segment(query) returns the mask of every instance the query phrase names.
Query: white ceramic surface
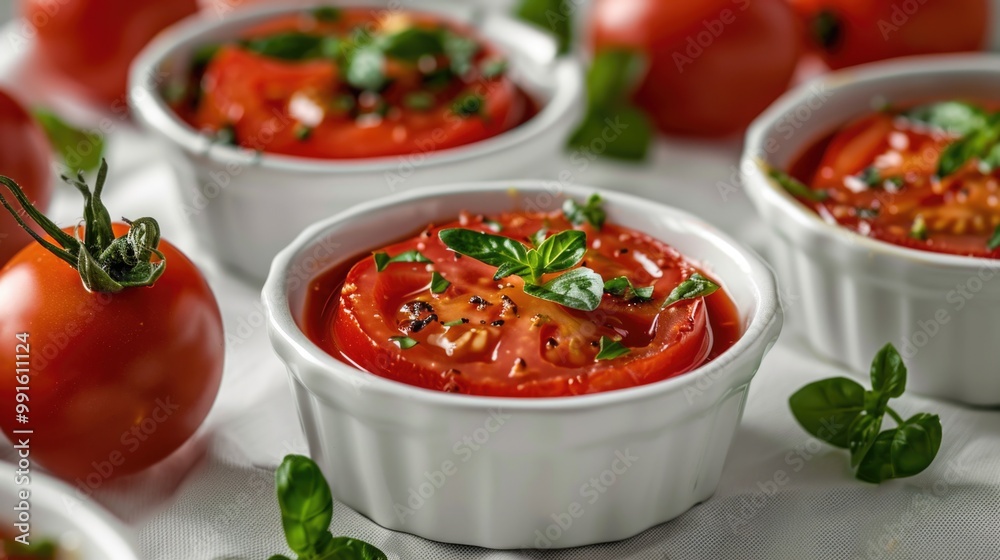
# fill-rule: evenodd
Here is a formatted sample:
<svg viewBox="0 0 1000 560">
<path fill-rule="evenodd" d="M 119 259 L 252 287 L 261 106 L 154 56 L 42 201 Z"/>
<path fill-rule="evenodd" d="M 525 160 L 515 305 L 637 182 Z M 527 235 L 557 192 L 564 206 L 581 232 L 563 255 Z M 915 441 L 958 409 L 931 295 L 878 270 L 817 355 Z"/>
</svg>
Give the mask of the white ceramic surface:
<svg viewBox="0 0 1000 560">
<path fill-rule="evenodd" d="M 485 180 L 533 176 L 557 159 L 582 110 L 582 71 L 579 63 L 568 57 L 558 57 L 554 41 L 543 33 L 498 12 L 448 2 L 427 0 L 420 10 L 440 14 L 453 20 L 468 23 L 507 54 L 512 77 L 543 106 L 539 114 L 520 127 L 493 138 L 467 146 L 407 156 L 349 161 L 330 161 L 257 153 L 216 144 L 184 123 L 166 105 L 159 93 L 164 83 L 183 80 L 192 54 L 198 46 L 232 38 L 249 26 L 280 14 L 302 9 L 293 7 L 246 8 L 222 20 L 205 14 L 176 25 L 148 46 L 132 65 L 129 102 L 138 121 L 166 144 L 176 170 L 184 212 L 199 231 L 200 237 L 222 263 L 256 279 L 263 279 L 275 254 L 295 237 L 305 226 L 355 204 L 413 188 L 456 181 Z M 384 7 L 384 3 L 373 0 L 332 1 L 332 5 Z"/>
<path fill-rule="evenodd" d="M 1000 405 L 1000 337 L 996 326 L 1000 313 L 1000 261 L 922 252 L 877 241 L 827 223 L 767 178 L 759 162 L 785 170 L 806 147 L 854 118 L 867 114 L 885 102 L 902 104 L 955 98 L 994 99 L 1000 85 L 1000 58 L 984 55 L 955 55 L 904 59 L 869 65 L 824 76 L 787 93 L 750 127 L 741 166 L 746 190 L 772 233 L 772 257 L 789 304 L 785 306 L 792 320 L 803 327 L 812 346 L 824 356 L 865 375 L 876 352 L 888 342 L 894 343 L 904 356 L 910 371 L 908 387 L 920 393 L 980 405 Z"/>
<path fill-rule="evenodd" d="M 123 526 L 109 514 L 87 501 L 81 500 L 78 492 L 61 482 L 33 471 L 26 484 L 20 484 L 14 474 L 18 467 L 12 463 L 0 462 L 0 468 L 10 475 L 0 476 L 0 501 L 4 506 L 0 518 L 6 530 L 14 530 L 12 524 L 19 521 L 19 516 L 23 509 L 21 492 L 28 491 L 27 501 L 30 527 L 30 542 L 45 539 L 53 539 L 62 544 L 69 555 L 60 557 L 69 560 L 135 560 L 139 559 Z"/>
<path fill-rule="evenodd" d="M 609 220 L 643 231 L 676 247 L 720 280 L 737 305 L 746 332 L 734 347 L 703 367 L 679 377 L 636 388 L 600 394 L 557 399 L 510 399 L 447 394 L 408 386 L 345 365 L 309 341 L 298 326 L 310 280 L 320 272 L 433 222 L 454 218 L 460 211 L 495 212 L 527 204 L 555 210 L 567 195 L 583 201 L 595 189 L 549 185 L 535 181 L 431 188 L 356 207 L 311 227 L 276 258 L 263 294 L 273 346 L 290 371 L 291 383 L 311 452 L 328 476 L 336 498 L 385 527 L 439 541 L 495 548 L 563 548 L 624 539 L 677 516 L 713 494 L 744 406 L 749 382 L 780 331 L 782 316 L 771 272 L 753 252 L 743 248 L 708 224 L 678 210 L 620 193 L 602 192 Z"/>
</svg>

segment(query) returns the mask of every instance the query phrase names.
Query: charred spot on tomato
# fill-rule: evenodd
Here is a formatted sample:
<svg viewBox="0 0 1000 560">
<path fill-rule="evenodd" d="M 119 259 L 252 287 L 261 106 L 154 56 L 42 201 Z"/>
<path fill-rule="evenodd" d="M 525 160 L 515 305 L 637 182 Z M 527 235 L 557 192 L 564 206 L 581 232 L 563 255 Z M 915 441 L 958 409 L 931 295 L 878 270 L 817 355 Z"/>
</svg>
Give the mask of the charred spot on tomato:
<svg viewBox="0 0 1000 560">
<path fill-rule="evenodd" d="M 489 324 L 494 327 L 501 327 L 505 324 L 505 320 L 496 320 Z"/>
<path fill-rule="evenodd" d="M 501 295 L 502 306 L 502 310 L 501 315 L 506 315 L 509 313 L 515 317 L 519 317 L 518 307 L 514 301 L 510 297 L 505 294 Z M 509 283 L 505 286 L 511 286 Z"/>
<path fill-rule="evenodd" d="M 481 311 L 485 309 L 489 306 L 494 305 L 480 296 L 474 295 L 469 299 L 469 303 L 475 306 L 478 311 Z"/>
</svg>

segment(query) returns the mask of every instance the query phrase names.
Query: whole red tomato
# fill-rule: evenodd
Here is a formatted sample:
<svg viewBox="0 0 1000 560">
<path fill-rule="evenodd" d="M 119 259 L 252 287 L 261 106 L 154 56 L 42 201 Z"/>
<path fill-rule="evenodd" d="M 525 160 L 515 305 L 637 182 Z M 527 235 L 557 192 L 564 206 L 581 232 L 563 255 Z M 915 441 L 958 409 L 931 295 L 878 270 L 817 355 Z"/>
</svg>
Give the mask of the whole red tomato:
<svg viewBox="0 0 1000 560">
<path fill-rule="evenodd" d="M 73 230 L 74 234 L 86 235 L 84 245 L 108 245 L 107 241 L 92 240 L 102 231 L 115 233 L 119 257 L 97 259 L 123 287 L 118 291 L 98 291 L 107 281 L 90 272 L 99 281 L 88 291 L 75 267 L 37 243 L 24 248 L 0 272 L 0 367 L 9 372 L 0 383 L 0 426 L 14 444 L 24 443 L 33 462 L 87 490 L 100 486 L 106 479 L 142 470 L 171 454 L 198 429 L 211 408 L 219 387 L 223 368 L 224 340 L 221 316 L 213 294 L 197 268 L 171 244 L 159 240 L 154 221 L 142 219 L 130 226 L 124 224 L 88 225 L 86 232 Z M 45 230 L 59 243 L 51 224 Z M 159 272 L 151 263 L 166 262 Z"/>
<path fill-rule="evenodd" d="M 124 108 L 128 69 L 132 60 L 151 39 L 164 28 L 181 19 L 196 12 L 198 8 L 196 0 L 22 0 L 22 14 L 37 30 L 37 48 L 40 54 L 60 72 L 80 85 L 98 101 L 110 104 L 119 101 Z"/>
<path fill-rule="evenodd" d="M 788 0 L 804 22 L 810 42 L 816 48 L 829 66 L 835 69 L 890 58 L 911 55 L 981 50 L 986 43 L 990 16 L 990 0 Z"/>
<path fill-rule="evenodd" d="M 48 207 L 52 192 L 52 174 L 50 164 L 51 148 L 43 130 L 19 102 L 0 88 L 0 174 L 9 176 L 21 184 L 29 199 L 33 201 L 37 207 L 44 210 Z M 0 267 L 31 241 L 30 237 L 7 212 L 0 211 Z"/>
<path fill-rule="evenodd" d="M 795 17 L 783 0 L 597 0 L 592 14 L 591 37 L 596 51 L 619 48 L 640 50 L 648 59 L 648 73 L 635 95 L 636 102 L 647 111 L 663 132 L 715 136 L 736 132 L 744 128 L 787 88 L 797 63 L 800 50 Z"/>
</svg>

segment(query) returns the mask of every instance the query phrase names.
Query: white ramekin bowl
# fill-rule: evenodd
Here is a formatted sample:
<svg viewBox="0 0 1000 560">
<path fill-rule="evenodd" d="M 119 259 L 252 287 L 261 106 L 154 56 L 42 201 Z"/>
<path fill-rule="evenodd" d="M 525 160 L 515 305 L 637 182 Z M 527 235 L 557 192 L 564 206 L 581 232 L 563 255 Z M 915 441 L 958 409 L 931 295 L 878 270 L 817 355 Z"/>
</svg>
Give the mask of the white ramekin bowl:
<svg viewBox="0 0 1000 560">
<path fill-rule="evenodd" d="M 763 114 L 749 129 L 741 166 L 746 190 L 766 226 L 771 229 L 771 255 L 781 282 L 786 310 L 818 353 L 865 375 L 876 352 L 889 341 L 901 351 L 910 370 L 908 386 L 916 392 L 977 405 L 1000 405 L 1000 261 L 945 255 L 905 248 L 865 237 L 826 222 L 766 177 L 765 165 L 785 170 L 809 146 L 855 118 L 874 111 L 878 106 L 963 98 L 990 100 L 1000 88 L 1000 58 L 984 55 L 953 55 L 911 58 L 868 65 L 823 76 L 788 93 Z"/>
<path fill-rule="evenodd" d="M 322 160 L 262 153 L 216 144 L 176 116 L 159 93 L 166 85 L 184 79 L 192 54 L 199 46 L 237 37 L 244 29 L 280 14 L 302 11 L 302 6 L 247 8 L 221 20 L 205 13 L 175 26 L 156 39 L 137 58 L 132 65 L 129 100 L 136 119 L 165 143 L 173 160 L 185 213 L 196 227 L 202 240 L 222 263 L 256 279 L 264 279 L 273 256 L 308 225 L 348 207 L 407 189 L 448 182 L 528 177 L 557 158 L 583 109 L 583 81 L 580 63 L 569 57 L 558 57 L 555 43 L 548 35 L 498 12 L 439 0 L 427 0 L 415 8 L 468 24 L 507 54 L 512 78 L 541 104 L 541 111 L 526 123 L 497 137 L 462 147 L 405 156 L 356 160 Z M 386 3 L 375 0 L 350 0 L 326 3 L 386 10 Z"/>
<path fill-rule="evenodd" d="M 22 522 L 22 513 L 27 511 L 31 543 L 50 539 L 60 543 L 73 554 L 64 557 L 82 560 L 139 560 L 124 526 L 109 514 L 87 500 L 79 497 L 79 493 L 67 485 L 50 477 L 39 474 L 29 467 L 30 475 L 26 481 L 15 475 L 18 465 L 0 461 L 0 467 L 10 474 L 0 480 L 0 499 L 4 505 L 0 520 L 4 523 L 5 531 L 18 531 L 13 524 Z M 23 499 L 22 492 L 28 492 L 27 498 Z"/>
<path fill-rule="evenodd" d="M 520 204 L 543 209 L 558 209 L 567 195 L 581 201 L 598 190 L 533 181 L 478 184 L 431 188 L 356 207 L 309 228 L 276 258 L 263 293 L 273 345 L 289 371 L 293 391 L 312 455 L 328 475 L 335 497 L 385 527 L 438 541 L 494 548 L 564 548 L 624 539 L 675 517 L 713 494 L 742 413 L 749 383 L 781 329 L 782 315 L 772 274 L 760 258 L 699 219 L 660 204 L 618 193 L 602 192 L 609 221 L 628 225 L 669 243 L 719 279 L 736 304 L 746 332 L 732 349 L 693 372 L 646 386 L 587 396 L 538 399 L 491 398 L 441 393 L 394 382 L 346 365 L 312 344 L 299 327 L 310 280 L 323 271 L 433 223 L 455 218 L 462 210 L 487 213 L 513 209 Z"/>
</svg>

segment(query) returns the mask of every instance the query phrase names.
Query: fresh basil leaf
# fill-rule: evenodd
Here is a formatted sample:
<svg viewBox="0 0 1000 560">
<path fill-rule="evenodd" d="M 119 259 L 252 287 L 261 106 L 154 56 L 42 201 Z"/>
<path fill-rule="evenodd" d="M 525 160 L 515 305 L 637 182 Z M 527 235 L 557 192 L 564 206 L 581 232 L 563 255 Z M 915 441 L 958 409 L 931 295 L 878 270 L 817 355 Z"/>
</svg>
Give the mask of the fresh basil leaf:
<svg viewBox="0 0 1000 560">
<path fill-rule="evenodd" d="M 53 112 L 40 108 L 32 111 L 34 118 L 42 127 L 50 143 L 73 176 L 81 172 L 87 172 L 97 169 L 100 165 L 105 148 L 104 139 L 102 135 L 95 133 L 89 133 L 71 126 Z"/>
<path fill-rule="evenodd" d="M 487 80 L 491 80 L 499 77 L 505 74 L 507 70 L 508 64 L 505 59 L 494 59 L 485 61 L 480 65 L 480 72 L 482 77 Z"/>
<path fill-rule="evenodd" d="M 636 288 L 626 276 L 621 276 L 605 282 L 604 291 L 610 294 L 618 297 L 622 297 L 630 301 L 648 301 L 652 299 L 654 286 L 650 286 L 641 288 Z"/>
<path fill-rule="evenodd" d="M 890 450 L 894 478 L 900 478 L 913 476 L 925 470 L 933 461 L 939 451 L 942 438 L 942 428 L 939 416 L 922 413 L 914 415 L 897 428 L 891 443 Z"/>
<path fill-rule="evenodd" d="M 631 50 L 605 50 L 596 55 L 587 73 L 586 82 L 588 94 L 588 106 L 591 111 L 597 110 L 603 112 L 620 106 L 624 100 L 628 100 L 631 94 L 644 77 L 647 65 L 645 58 L 640 52 Z"/>
<path fill-rule="evenodd" d="M 268 558 L 268 560 L 291 560 L 291 559 L 284 555 L 279 554 L 275 554 Z"/>
<path fill-rule="evenodd" d="M 891 459 L 891 448 L 896 429 L 892 429 L 880 433 L 860 462 L 855 473 L 856 478 L 863 481 L 876 484 L 894 477 Z"/>
<path fill-rule="evenodd" d="M 531 274 L 531 268 L 519 263 L 508 262 L 503 264 L 497 268 L 497 270 L 493 278 L 494 281 L 498 281 L 511 276 L 525 276 Z"/>
<path fill-rule="evenodd" d="M 428 263 L 433 262 L 415 250 L 409 250 L 390 258 L 387 253 L 381 252 L 376 252 L 373 255 L 378 273 L 384 271 L 387 266 L 392 263 Z"/>
<path fill-rule="evenodd" d="M 406 336 L 392 336 L 389 340 L 394 343 L 402 349 L 405 350 L 409 349 L 419 344 L 418 341 Z"/>
<path fill-rule="evenodd" d="M 482 95 L 476 94 L 466 94 L 457 98 L 452 104 L 452 112 L 456 115 L 462 118 L 470 118 L 482 115 L 485 110 L 485 99 Z"/>
<path fill-rule="evenodd" d="M 574 309 L 586 311 L 594 311 L 599 307 L 603 294 L 603 280 L 599 274 L 589 268 L 577 268 L 559 276 L 543 285 L 525 284 L 524 290 L 528 295 L 553 302 Z"/>
<path fill-rule="evenodd" d="M 661 309 L 666 308 L 680 301 L 704 297 L 713 294 L 721 287 L 699 273 L 694 273 L 671 292 L 666 300 L 661 307 Z"/>
<path fill-rule="evenodd" d="M 528 239 L 531 244 L 536 248 L 542 244 L 546 239 L 548 232 L 547 228 L 543 227 L 533 234 L 530 235 Z"/>
<path fill-rule="evenodd" d="M 995 230 L 992 236 L 987 245 L 987 250 L 993 251 L 1000 248 L 1000 225 Z"/>
<path fill-rule="evenodd" d="M 206 44 L 198 47 L 192 56 L 191 63 L 192 69 L 204 69 L 211 61 L 223 46 L 219 44 Z"/>
<path fill-rule="evenodd" d="M 856 417 L 849 428 L 850 436 L 849 448 L 851 455 L 851 467 L 854 468 L 858 466 L 874 444 L 880 432 L 883 418 L 881 415 L 874 415 L 864 414 Z"/>
<path fill-rule="evenodd" d="M 427 111 L 433 108 L 435 104 L 435 97 L 428 92 L 420 91 L 408 93 L 404 98 L 404 105 L 409 108 L 419 111 Z"/>
<path fill-rule="evenodd" d="M 938 177 L 944 178 L 960 170 L 965 164 L 974 159 L 988 160 L 991 153 L 1000 140 L 1000 113 L 989 117 L 987 123 L 982 127 L 971 131 L 947 146 L 940 155 L 937 172 Z"/>
<path fill-rule="evenodd" d="M 870 373 L 872 387 L 875 392 L 879 392 L 890 398 L 898 398 L 905 392 L 907 376 L 907 369 L 900 354 L 892 344 L 886 344 L 876 355 L 872 363 Z"/>
<path fill-rule="evenodd" d="M 246 50 L 261 55 L 284 60 L 299 61 L 318 57 L 323 37 L 294 31 L 290 31 L 244 40 L 243 45 Z"/>
<path fill-rule="evenodd" d="M 566 0 L 521 0 L 514 13 L 517 17 L 542 29 L 552 33 L 557 42 L 560 54 L 568 53 L 572 39 L 572 12 Z"/>
<path fill-rule="evenodd" d="M 385 71 L 385 54 L 376 46 L 372 45 L 358 46 L 347 61 L 346 80 L 352 86 L 359 89 L 376 92 L 381 91 L 388 81 Z"/>
<path fill-rule="evenodd" d="M 813 190 L 787 173 L 773 168 L 768 171 L 768 175 L 780 186 L 795 197 L 804 199 L 815 202 L 822 202 L 830 196 L 824 191 Z"/>
<path fill-rule="evenodd" d="M 470 257 L 495 267 L 508 267 L 507 276 L 514 274 L 519 275 L 529 274 L 530 270 L 527 257 L 528 250 L 524 244 L 510 238 L 462 228 L 455 228 L 439 231 L 439 237 L 449 248 L 457 253 Z"/>
<path fill-rule="evenodd" d="M 587 237 L 585 232 L 580 230 L 565 230 L 547 238 L 536 250 L 540 258 L 539 269 L 534 276 L 566 270 L 578 264 L 585 256 L 587 249 Z"/>
<path fill-rule="evenodd" d="M 602 336 L 600 340 L 600 349 L 594 360 L 611 360 L 626 355 L 630 353 L 630 349 L 618 342 L 606 336 Z"/>
<path fill-rule="evenodd" d="M 430 289 L 432 293 L 437 294 L 445 292 L 452 283 L 444 278 L 441 274 L 435 271 L 432 274 Z"/>
<path fill-rule="evenodd" d="M 600 230 L 606 221 L 606 214 L 603 208 L 603 199 L 597 194 L 593 194 L 588 199 L 585 205 L 581 205 L 572 199 L 567 199 L 564 203 L 562 209 L 565 216 L 574 226 L 579 226 L 589 222 L 596 229 Z"/>
<path fill-rule="evenodd" d="M 289 547 L 300 556 L 309 556 L 315 553 L 317 544 L 323 542 L 324 535 L 328 535 L 333 513 L 333 499 L 327 482 L 316 463 L 307 457 L 296 455 L 287 455 L 275 473 L 278 500 L 281 512 L 282 522 Z"/>
<path fill-rule="evenodd" d="M 850 379 L 841 377 L 814 382 L 804 387 L 791 396 L 789 402 L 792 413 L 798 422 L 808 433 L 836 447 L 849 448 L 851 436 L 851 425 L 865 408 L 864 396 L 865 391 L 862 385 Z"/>
<path fill-rule="evenodd" d="M 409 62 L 415 62 L 426 56 L 436 56 L 444 53 L 443 37 L 441 31 L 414 27 L 410 27 L 392 34 L 379 37 L 375 42 L 385 55 L 389 57 Z"/>
<path fill-rule="evenodd" d="M 479 42 L 472 38 L 448 31 L 443 32 L 443 46 L 446 57 L 449 59 L 450 66 L 449 71 L 455 76 L 465 76 L 472 68 L 472 64 L 474 59 L 481 49 Z"/>
<path fill-rule="evenodd" d="M 928 231 L 926 222 L 923 216 L 918 214 L 914 219 L 911 226 L 910 237 L 917 240 L 924 241 L 928 239 Z"/>
<path fill-rule="evenodd" d="M 986 127 L 988 122 L 988 115 L 981 108 L 968 103 L 955 101 L 947 101 L 918 106 L 902 114 L 907 119 L 925 124 L 955 134 L 964 136 L 974 131 Z"/>
<path fill-rule="evenodd" d="M 856 473 L 857 479 L 876 484 L 889 479 L 909 477 L 924 471 L 934 460 L 940 448 L 942 432 L 939 416 L 926 414 L 917 414 L 896 428 L 882 432 L 878 437 L 868 453 L 861 462 Z"/>
<path fill-rule="evenodd" d="M 388 560 L 387 556 L 380 550 L 374 546 L 362 541 L 346 537 L 340 537 L 332 540 L 318 555 L 314 557 L 314 560 Z"/>
<path fill-rule="evenodd" d="M 339 20 L 343 12 L 338 8 L 331 6 L 322 6 L 313 9 L 312 14 L 317 21 L 324 22 L 334 22 Z"/>
<path fill-rule="evenodd" d="M 634 162 L 645 160 L 654 135 L 648 116 L 639 109 L 628 106 L 621 106 L 611 109 L 597 110 L 588 112 L 583 121 L 568 139 L 568 147 L 592 153 L 599 156 Z M 608 141 L 609 134 L 613 134 L 613 141 Z"/>
</svg>

